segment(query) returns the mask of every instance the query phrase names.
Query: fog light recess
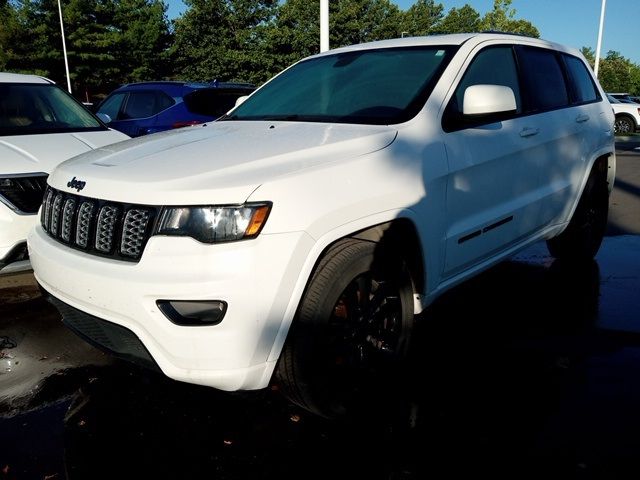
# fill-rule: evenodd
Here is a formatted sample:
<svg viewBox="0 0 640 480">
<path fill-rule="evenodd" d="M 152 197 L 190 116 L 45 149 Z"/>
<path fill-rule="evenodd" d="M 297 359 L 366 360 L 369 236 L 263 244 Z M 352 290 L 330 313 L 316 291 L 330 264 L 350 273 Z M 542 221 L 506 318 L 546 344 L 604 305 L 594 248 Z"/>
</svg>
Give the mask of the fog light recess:
<svg viewBox="0 0 640 480">
<path fill-rule="evenodd" d="M 177 325 L 184 326 L 210 326 L 219 324 L 223 319 L 226 312 L 227 306 L 226 302 L 215 300 L 192 301 L 172 300 L 157 300 L 156 304 L 161 312 L 172 322 Z"/>
</svg>

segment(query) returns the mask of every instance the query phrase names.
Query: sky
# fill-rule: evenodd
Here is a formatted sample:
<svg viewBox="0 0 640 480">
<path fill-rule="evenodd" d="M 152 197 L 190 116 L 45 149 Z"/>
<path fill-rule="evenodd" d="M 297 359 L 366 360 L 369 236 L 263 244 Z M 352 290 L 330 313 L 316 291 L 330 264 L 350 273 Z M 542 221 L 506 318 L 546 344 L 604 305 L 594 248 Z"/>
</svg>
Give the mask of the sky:
<svg viewBox="0 0 640 480">
<path fill-rule="evenodd" d="M 579 48 L 584 46 L 596 48 L 602 0 L 513 0 L 512 7 L 516 9 L 516 17 L 530 21 L 537 27 L 543 39 Z M 640 32 L 640 0 L 607 0 L 601 55 L 605 56 L 609 50 L 615 50 L 635 63 L 640 65 L 640 42 L 637 37 Z M 494 0 L 436 0 L 444 5 L 446 14 L 452 7 L 459 8 L 468 3 L 482 15 L 492 8 Z M 168 15 L 171 20 L 184 12 L 185 6 L 182 0 L 164 0 L 169 5 Z M 404 10 L 408 8 L 415 2 L 412 0 L 391 0 Z"/>
</svg>

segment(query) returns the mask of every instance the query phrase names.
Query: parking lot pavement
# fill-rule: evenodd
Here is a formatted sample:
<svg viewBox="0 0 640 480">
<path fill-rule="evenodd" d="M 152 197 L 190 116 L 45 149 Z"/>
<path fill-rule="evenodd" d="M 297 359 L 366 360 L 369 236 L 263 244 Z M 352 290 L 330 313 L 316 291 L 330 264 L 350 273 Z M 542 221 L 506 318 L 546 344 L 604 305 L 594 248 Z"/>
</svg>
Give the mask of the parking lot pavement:
<svg viewBox="0 0 640 480">
<path fill-rule="evenodd" d="M 443 296 L 418 320 L 411 371 L 392 396 L 380 390 L 357 418 L 331 421 L 314 417 L 288 404 L 275 390 L 234 395 L 172 381 L 118 362 L 113 363 L 65 330 L 28 275 L 4 280 L 0 293 L 0 332 L 15 342 L 1 349 L 4 372 L 0 372 L 0 430 L 4 434 L 0 455 L 0 478 L 222 478 L 226 479 L 347 478 L 379 479 L 458 478 L 471 475 L 516 478 L 637 478 L 640 384 L 640 236 L 607 237 L 595 263 L 568 265 L 550 259 L 541 243 Z M 41 366 L 37 385 L 12 380 L 23 360 Z M 11 371 L 7 371 L 7 357 L 12 359 Z"/>
<path fill-rule="evenodd" d="M 608 231 L 607 235 L 640 234 L 640 136 L 620 138 L 616 145 L 617 167 L 614 190 L 611 196 Z"/>
</svg>

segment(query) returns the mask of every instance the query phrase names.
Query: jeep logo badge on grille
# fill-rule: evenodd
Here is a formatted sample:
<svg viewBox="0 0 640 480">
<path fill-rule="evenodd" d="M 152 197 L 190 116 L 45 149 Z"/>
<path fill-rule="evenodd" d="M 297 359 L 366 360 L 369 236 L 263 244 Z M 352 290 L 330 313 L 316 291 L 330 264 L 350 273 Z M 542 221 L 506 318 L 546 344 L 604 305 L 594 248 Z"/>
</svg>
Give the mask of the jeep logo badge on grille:
<svg viewBox="0 0 640 480">
<path fill-rule="evenodd" d="M 77 180 L 75 176 L 74 176 L 72 180 L 67 183 L 67 187 L 75 189 L 79 192 L 85 187 L 86 183 L 85 181 Z"/>
</svg>

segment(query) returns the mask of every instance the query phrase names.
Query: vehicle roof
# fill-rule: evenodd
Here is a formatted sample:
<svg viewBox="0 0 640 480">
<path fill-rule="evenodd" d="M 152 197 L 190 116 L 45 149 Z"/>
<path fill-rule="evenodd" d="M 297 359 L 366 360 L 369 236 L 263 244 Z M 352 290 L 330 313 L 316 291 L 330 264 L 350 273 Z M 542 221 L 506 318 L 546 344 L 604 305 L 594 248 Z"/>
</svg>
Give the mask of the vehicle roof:
<svg viewBox="0 0 640 480">
<path fill-rule="evenodd" d="M 123 89 L 130 89 L 145 88 L 153 86 L 158 87 L 178 88 L 185 87 L 194 89 L 203 88 L 228 88 L 251 89 L 255 89 L 254 85 L 247 83 L 221 82 L 214 81 L 209 83 L 205 82 L 166 81 L 148 81 L 144 82 L 138 82 L 126 84 L 119 87 L 118 90 Z"/>
<path fill-rule="evenodd" d="M 23 83 L 46 84 L 50 84 L 54 83 L 54 82 L 43 77 L 35 75 L 18 74 L 14 73 L 6 72 L 0 72 L 0 83 Z"/>
<path fill-rule="evenodd" d="M 478 41 L 499 40 L 512 41 L 525 41 L 532 44 L 564 51 L 578 52 L 576 49 L 545 40 L 517 34 L 498 32 L 483 32 L 481 33 L 473 33 L 434 35 L 415 37 L 407 37 L 366 43 L 339 48 L 325 52 L 319 55 L 324 55 L 352 51 L 379 48 L 407 47 L 412 46 L 449 45 L 461 45 L 471 39 L 475 39 Z"/>
</svg>

